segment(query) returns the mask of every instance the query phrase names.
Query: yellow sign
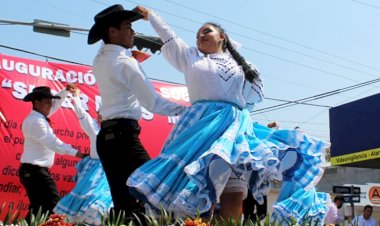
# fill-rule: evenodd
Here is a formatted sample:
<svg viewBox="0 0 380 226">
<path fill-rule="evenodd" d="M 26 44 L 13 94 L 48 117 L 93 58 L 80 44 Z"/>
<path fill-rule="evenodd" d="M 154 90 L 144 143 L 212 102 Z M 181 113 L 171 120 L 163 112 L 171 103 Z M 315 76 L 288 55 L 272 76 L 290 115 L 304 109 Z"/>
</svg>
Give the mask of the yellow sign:
<svg viewBox="0 0 380 226">
<path fill-rule="evenodd" d="M 350 154 L 343 155 L 334 157 L 331 157 L 331 165 L 341 165 L 368 160 L 379 158 L 380 158 L 380 148 L 376 148 L 374 149 L 368 150 L 354 153 Z"/>
</svg>

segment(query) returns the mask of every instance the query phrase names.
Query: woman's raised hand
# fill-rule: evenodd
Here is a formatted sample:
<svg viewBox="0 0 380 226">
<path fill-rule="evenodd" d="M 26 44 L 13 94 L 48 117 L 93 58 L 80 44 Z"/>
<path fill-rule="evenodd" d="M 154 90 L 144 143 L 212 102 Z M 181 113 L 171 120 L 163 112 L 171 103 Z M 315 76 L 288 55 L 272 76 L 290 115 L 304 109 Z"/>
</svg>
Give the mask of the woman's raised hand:
<svg viewBox="0 0 380 226">
<path fill-rule="evenodd" d="M 145 18 L 142 19 L 147 20 L 148 20 L 149 10 L 142 6 L 137 6 L 132 10 L 140 14 Z"/>
</svg>

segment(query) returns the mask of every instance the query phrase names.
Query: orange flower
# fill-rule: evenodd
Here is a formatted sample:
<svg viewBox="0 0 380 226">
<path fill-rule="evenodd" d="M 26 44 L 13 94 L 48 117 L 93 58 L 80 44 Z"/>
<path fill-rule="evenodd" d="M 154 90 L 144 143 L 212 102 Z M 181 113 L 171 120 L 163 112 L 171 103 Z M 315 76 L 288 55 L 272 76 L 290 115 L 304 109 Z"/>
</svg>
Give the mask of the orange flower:
<svg viewBox="0 0 380 226">
<path fill-rule="evenodd" d="M 41 226 L 72 226 L 74 225 L 65 221 L 66 216 L 65 215 L 53 214 L 51 215 L 50 215 L 48 219 L 47 219 L 45 223 L 38 225 Z"/>
<path fill-rule="evenodd" d="M 199 218 L 197 218 L 193 220 L 189 218 L 186 219 L 183 226 L 210 226 L 210 223 L 206 223 L 202 221 L 202 219 L 198 217 Z"/>
</svg>

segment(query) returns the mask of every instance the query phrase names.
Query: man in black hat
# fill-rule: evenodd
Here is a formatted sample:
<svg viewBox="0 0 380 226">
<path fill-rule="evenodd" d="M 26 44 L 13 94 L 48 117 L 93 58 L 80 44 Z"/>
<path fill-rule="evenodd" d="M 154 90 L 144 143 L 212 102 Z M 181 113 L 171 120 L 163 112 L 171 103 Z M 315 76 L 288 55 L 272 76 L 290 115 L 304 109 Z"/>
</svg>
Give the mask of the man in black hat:
<svg viewBox="0 0 380 226">
<path fill-rule="evenodd" d="M 30 203 L 29 208 L 29 212 L 26 218 L 28 221 L 32 212 L 35 216 L 39 209 L 45 214 L 48 210 L 50 214 L 60 198 L 55 182 L 50 174 L 49 169 L 54 163 L 55 153 L 72 155 L 83 159 L 83 154 L 62 141 L 56 137 L 50 124 L 49 117 L 59 108 L 69 92 L 76 86 L 70 83 L 67 87 L 56 95 L 52 94 L 50 88 L 46 86 L 35 87 L 32 92 L 28 94 L 24 97 L 23 101 L 32 103 L 32 110 L 22 123 L 22 131 L 25 139 L 24 146 L 24 150 L 21 157 L 21 163 L 19 173 L 20 181 L 25 188 Z"/>
<path fill-rule="evenodd" d="M 116 216 L 123 210 L 127 217 L 132 217 L 133 212 L 144 211 L 138 202 L 129 192 L 126 182 L 131 173 L 137 168 L 150 159 L 139 138 L 140 128 L 138 121 L 142 116 L 141 106 L 154 113 L 173 116 L 184 113 L 185 107 L 168 101 L 156 93 L 152 85 L 147 78 L 141 66 L 132 56 L 128 49 L 132 48 L 135 34 L 131 23 L 143 17 L 138 13 L 126 10 L 120 5 L 114 5 L 99 13 L 94 17 L 95 23 L 89 33 L 88 44 L 93 44 L 102 39 L 104 43 L 94 60 L 93 71 L 97 81 L 102 100 L 102 106 L 99 111 L 104 120 L 101 125 L 101 129 L 97 137 L 97 150 L 110 186 Z"/>
</svg>

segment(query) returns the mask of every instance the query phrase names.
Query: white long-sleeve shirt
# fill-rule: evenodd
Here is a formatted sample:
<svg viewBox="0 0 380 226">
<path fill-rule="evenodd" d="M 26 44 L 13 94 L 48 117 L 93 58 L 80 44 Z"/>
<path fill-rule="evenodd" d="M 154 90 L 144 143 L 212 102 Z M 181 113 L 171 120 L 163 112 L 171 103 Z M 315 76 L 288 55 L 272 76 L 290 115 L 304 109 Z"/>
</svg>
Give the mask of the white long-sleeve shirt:
<svg viewBox="0 0 380 226">
<path fill-rule="evenodd" d="M 29 163 L 31 164 L 49 168 L 53 165 L 54 161 L 55 153 L 64 154 L 68 154 L 74 156 L 77 154 L 77 150 L 66 144 L 55 135 L 44 115 L 36 111 L 32 110 L 22 123 L 22 131 L 25 139 L 24 146 L 24 150 L 21 157 L 21 163 Z M 67 96 L 68 92 L 65 89 L 56 94 L 62 98 L 60 99 L 53 99 L 53 104 L 49 116 L 55 113 Z"/>
<path fill-rule="evenodd" d="M 77 97 L 73 97 L 73 104 L 74 110 L 79 121 L 82 129 L 84 130 L 89 137 L 90 141 L 90 157 L 95 159 L 99 159 L 99 157 L 97 153 L 96 144 L 96 138 L 98 133 L 100 129 L 98 122 L 90 116 L 90 114 L 86 112 L 82 106 L 81 102 L 79 97 L 75 96 Z"/>
<path fill-rule="evenodd" d="M 149 12 L 148 19 L 152 26 L 158 34 L 164 43 L 162 48 L 163 54 L 170 64 L 184 74 L 189 94 L 190 102 L 193 103 L 199 100 L 212 100 L 229 102 L 252 111 L 254 104 L 260 102 L 263 98 L 263 94 L 262 89 L 263 85 L 260 76 L 251 83 L 246 80 L 242 69 L 232 57 L 229 53 L 224 53 L 204 54 L 200 53 L 197 47 L 190 47 L 172 31 L 159 15 L 152 11 Z M 255 66 L 251 65 L 252 70 L 256 70 Z"/>
<path fill-rule="evenodd" d="M 102 106 L 100 112 L 104 120 L 120 118 L 127 118 L 136 120 L 140 119 L 142 114 L 141 107 L 142 106 L 152 113 L 174 116 L 182 114 L 186 108 L 183 106 L 169 101 L 156 93 L 154 87 L 147 78 L 140 64 L 135 60 L 127 49 L 121 46 L 110 44 L 105 44 L 99 51 L 94 61 L 93 72 L 96 78 L 102 99 Z"/>
<path fill-rule="evenodd" d="M 351 225 L 354 226 L 378 226 L 378 222 L 373 218 L 371 217 L 368 219 L 366 219 L 362 216 L 364 215 L 361 215 L 356 217 L 352 220 Z"/>
</svg>

